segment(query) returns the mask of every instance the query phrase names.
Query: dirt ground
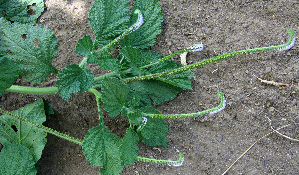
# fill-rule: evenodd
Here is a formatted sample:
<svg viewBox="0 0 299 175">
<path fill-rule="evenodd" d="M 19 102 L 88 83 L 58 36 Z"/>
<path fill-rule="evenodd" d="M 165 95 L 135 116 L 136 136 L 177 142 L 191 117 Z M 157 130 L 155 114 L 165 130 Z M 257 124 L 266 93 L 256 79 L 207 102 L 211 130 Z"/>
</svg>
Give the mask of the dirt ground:
<svg viewBox="0 0 299 175">
<path fill-rule="evenodd" d="M 150 147 L 139 143 L 139 156 L 177 160 L 179 152 L 184 154 L 185 161 L 181 167 L 170 167 L 166 165 L 138 162 L 124 169 L 121 174 L 140 175 L 154 175 L 159 174 L 172 175 L 180 174 L 189 175 L 221 174 L 252 144 L 260 138 L 272 131 L 267 118 L 271 119 L 274 128 L 278 128 L 286 124 L 293 124 L 285 129 L 279 130 L 284 134 L 299 139 L 298 121 L 299 83 L 299 45 L 295 44 L 292 49 L 284 52 L 268 51 L 240 56 L 215 63 L 193 70 L 195 76 L 192 82 L 193 89 L 180 93 L 176 99 L 156 107 L 161 113 L 168 114 L 197 112 L 218 105 L 220 99 L 216 97 L 217 92 L 223 92 L 227 100 L 227 106 L 223 111 L 212 116 L 207 116 L 173 120 L 167 120 L 169 125 L 168 148 L 158 147 Z M 284 1 L 254 0 L 222 1 L 218 0 L 160 0 L 164 18 L 162 34 L 157 37 L 157 43 L 151 48 L 166 55 L 185 48 L 200 40 L 204 43 L 204 51 L 188 54 L 187 63 L 194 63 L 218 55 L 234 51 L 252 48 L 286 43 L 289 37 L 287 33 L 288 28 L 294 30 L 296 36 L 299 36 L 299 2 L 295 0 Z M 46 9 L 38 22 L 51 29 L 57 37 L 59 50 L 53 61 L 54 66 L 60 70 L 67 65 L 80 62 L 82 58 L 73 52 L 78 40 L 86 34 L 94 35 L 88 24 L 88 13 L 94 0 L 45 0 Z M 5 92 L 1 98 L 1 107 L 8 110 L 14 110 L 41 98 L 46 99 L 54 110 L 55 114 L 47 117 L 46 126 L 82 139 L 88 130 L 98 124 L 97 110 L 95 99 L 91 93 L 74 94 L 68 103 L 57 95 L 30 95 Z M 299 143 L 282 137 L 274 133 L 259 141 L 248 153 L 237 162 L 227 174 L 299 174 Z M 48 134 L 48 141 L 38 164 L 39 168 L 38 175 L 97 175 L 99 167 L 94 167 L 85 159 L 80 146 Z M 110 118 L 106 117 L 105 121 L 108 127 L 116 134 L 122 137 L 128 124 L 122 117 Z M 256 77 L 267 80 L 288 84 L 289 86 L 278 87 L 260 82 Z M 41 86 L 45 87 L 55 85 L 56 77 L 51 74 Z M 91 70 L 97 75 L 105 73 L 96 66 L 90 66 Z M 31 85 L 23 79 L 19 79 L 16 84 L 23 85 Z M 179 62 L 179 56 L 173 59 Z"/>
</svg>

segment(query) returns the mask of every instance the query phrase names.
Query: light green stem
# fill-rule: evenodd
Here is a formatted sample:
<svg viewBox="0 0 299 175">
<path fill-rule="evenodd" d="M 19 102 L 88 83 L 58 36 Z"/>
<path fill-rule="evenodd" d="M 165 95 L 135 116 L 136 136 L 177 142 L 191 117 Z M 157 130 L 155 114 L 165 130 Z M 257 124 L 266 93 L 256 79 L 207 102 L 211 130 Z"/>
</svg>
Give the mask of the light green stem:
<svg viewBox="0 0 299 175">
<path fill-rule="evenodd" d="M 195 113 L 183 114 L 170 114 L 166 115 L 162 114 L 145 114 L 145 113 L 142 115 L 146 115 L 146 116 L 154 118 L 169 119 L 184 118 L 198 116 L 213 112 L 218 110 L 222 108 L 224 108 L 226 101 L 225 103 L 225 98 L 222 92 L 218 92 L 217 95 L 219 97 L 221 97 L 221 103 L 216 107 L 206 110 Z"/>
<path fill-rule="evenodd" d="M 137 161 L 149 162 L 158 163 L 169 164 L 174 165 L 181 164 L 183 160 L 183 154 L 181 153 L 179 154 L 180 156 L 179 160 L 175 161 L 167 160 L 160 160 L 152 158 L 149 158 L 137 156 Z"/>
<path fill-rule="evenodd" d="M 80 68 L 83 68 L 85 66 L 88 59 L 89 58 L 85 56 L 79 65 Z"/>
<path fill-rule="evenodd" d="M 100 92 L 93 88 L 89 89 L 88 91 L 93 93 L 96 97 L 97 98 L 101 99 L 102 94 Z"/>
<path fill-rule="evenodd" d="M 6 89 L 6 91 L 22 93 L 33 94 L 54 94 L 58 92 L 58 91 L 57 87 L 29 87 L 16 85 L 12 85 L 10 88 Z"/>
</svg>

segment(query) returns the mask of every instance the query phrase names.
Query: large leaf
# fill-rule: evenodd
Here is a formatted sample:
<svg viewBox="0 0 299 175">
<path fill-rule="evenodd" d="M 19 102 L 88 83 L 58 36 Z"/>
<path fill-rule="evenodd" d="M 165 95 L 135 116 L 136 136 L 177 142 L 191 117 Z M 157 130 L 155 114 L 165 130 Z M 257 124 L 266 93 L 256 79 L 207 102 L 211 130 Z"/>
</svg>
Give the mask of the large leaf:
<svg viewBox="0 0 299 175">
<path fill-rule="evenodd" d="M 141 131 L 142 139 L 143 139 L 142 142 L 150 146 L 159 146 L 161 145 L 166 148 L 167 147 L 167 143 L 168 141 L 166 137 L 168 133 L 168 126 L 167 124 L 164 120 L 160 119 L 147 117 L 147 122 L 146 124 Z"/>
<path fill-rule="evenodd" d="M 41 14 L 44 10 L 44 4 L 43 0 L 8 0 L 4 1 L 2 0 L 2 2 L 0 2 L 0 11 L 3 13 L 0 13 L 0 17 L 4 17 L 8 20 L 16 22 L 25 23 L 31 24 L 31 25 L 35 24 L 37 19 Z"/>
<path fill-rule="evenodd" d="M 134 7 L 132 10 L 133 13 L 138 8 L 141 12 L 143 16 L 143 23 L 140 28 L 126 36 L 121 42 L 122 46 L 130 46 L 141 48 L 147 48 L 151 46 L 153 46 L 156 41 L 156 36 L 160 34 L 161 32 L 162 27 L 161 26 L 161 22 L 163 22 L 163 15 L 161 11 L 161 8 L 157 0 L 138 0 L 134 3 Z M 137 20 L 137 15 L 132 15 L 131 24 L 135 23 Z"/>
<path fill-rule="evenodd" d="M 28 148 L 33 156 L 33 160 L 35 160 L 35 162 L 40 159 L 43 150 L 46 143 L 46 132 L 40 130 L 35 126 L 20 121 L 5 114 L 0 117 L 0 141 L 4 146 L 9 143 L 19 144 L 23 145 Z M 37 124 L 42 124 L 46 119 L 44 108 L 44 104 L 42 99 L 37 101 L 24 107 L 12 112 L 12 113 L 23 117 L 28 119 L 28 120 Z"/>
<path fill-rule="evenodd" d="M 3 92 L 13 84 L 18 77 L 19 75 L 19 65 L 15 63 L 11 60 L 5 57 L 0 57 L 0 94 L 1 96 Z"/>
<path fill-rule="evenodd" d="M 67 66 L 60 71 L 58 72 L 57 81 L 58 92 L 61 97 L 66 100 L 71 97 L 71 93 L 82 92 L 86 91 L 92 87 L 94 75 L 91 71 L 83 68 L 80 68 L 78 64 L 74 64 Z"/>
<path fill-rule="evenodd" d="M 103 46 L 109 43 L 114 39 L 121 34 L 127 29 L 129 28 L 129 22 L 130 18 L 129 16 L 130 12 L 128 4 L 129 0 L 96 0 L 91 8 L 89 15 L 89 23 L 94 32 L 96 36 L 96 40 L 98 41 L 99 45 Z"/>
<path fill-rule="evenodd" d="M 133 66 L 137 67 L 143 65 L 143 61 L 142 56 L 140 49 L 128 46 L 125 47 L 120 50 L 119 49 L 120 55 L 121 53 L 130 64 L 131 62 L 131 67 Z"/>
<path fill-rule="evenodd" d="M 195 76 L 194 75 L 190 70 L 182 72 L 169 76 L 170 77 L 166 77 L 156 78 L 159 80 L 165 82 L 174 86 L 182 88 L 184 90 L 188 89 L 192 89 L 191 84 L 191 77 Z M 153 66 L 150 70 L 151 73 L 159 73 L 164 71 L 178 68 L 182 66 L 180 63 L 176 63 L 175 61 L 169 61 L 167 60 L 159 64 Z"/>
<path fill-rule="evenodd" d="M 117 174 L 121 172 L 123 168 L 121 164 L 121 157 L 120 159 L 121 154 L 119 150 L 119 146 L 121 145 L 121 141 L 120 138 L 119 138 L 106 128 L 104 128 L 101 126 L 96 126 L 98 127 L 91 128 L 87 133 L 84 138 L 83 144 L 82 147 L 83 152 L 87 160 L 94 166 L 102 166 L 100 170 L 101 174 Z"/>
<path fill-rule="evenodd" d="M 97 51 L 98 45 L 96 41 L 95 44 L 92 40 L 90 35 L 85 35 L 83 38 L 79 39 L 74 52 L 80 55 L 85 55 L 83 56 L 87 57 L 87 62 L 88 64 L 92 64 L 96 63 L 97 59 L 97 55 L 95 51 L 96 49 Z"/>
<path fill-rule="evenodd" d="M 38 172 L 35 166 L 35 162 L 28 148 L 22 145 L 16 144 L 5 144 L 3 148 L 0 153 L 0 174 L 3 175 L 34 175 Z"/>
<path fill-rule="evenodd" d="M 114 71 L 119 71 L 120 69 L 120 64 L 118 60 L 116 59 L 114 59 L 113 55 L 106 50 L 105 50 L 100 54 L 100 58 L 97 61 L 100 67 L 105 70 L 109 70 L 112 69 Z"/>
<path fill-rule="evenodd" d="M 122 143 L 120 147 L 121 156 L 121 160 L 122 160 L 124 165 L 127 166 L 128 166 L 135 162 L 138 155 L 138 151 L 139 149 L 137 145 L 139 140 L 137 133 L 131 128 L 128 128 L 126 132 L 126 134 L 123 139 Z"/>
<path fill-rule="evenodd" d="M 154 104 L 154 105 L 158 105 L 166 101 L 168 101 L 174 99 L 178 93 L 182 91 L 182 89 L 180 88 L 169 84 L 158 80 L 148 80 L 144 81 L 140 81 L 132 82 L 128 83 L 129 86 L 136 91 L 139 92 L 142 97 L 146 99 L 142 99 L 142 101 L 148 101 L 147 98 L 151 98 L 153 100 Z"/>
<path fill-rule="evenodd" d="M 146 59 L 144 62 L 143 59 L 142 54 L 139 48 L 129 47 L 131 46 L 127 46 L 118 51 L 123 55 L 126 60 L 131 68 L 133 69 L 132 71 L 134 75 L 138 75 L 141 74 L 141 70 L 138 67 L 145 65 Z M 147 58 L 146 56 L 145 58 Z"/>
<path fill-rule="evenodd" d="M 90 35 L 85 35 L 84 37 L 78 40 L 78 44 L 77 44 L 74 52 L 78 54 L 79 55 L 89 56 L 92 53 L 93 49 L 93 42 Z"/>
<path fill-rule="evenodd" d="M 107 78 L 102 81 L 102 90 L 101 88 L 102 94 L 102 100 L 104 109 L 107 111 L 110 117 L 114 117 L 120 114 L 121 111 L 123 106 L 128 102 L 129 98 L 129 87 L 118 79 L 116 78 Z"/>
<path fill-rule="evenodd" d="M 41 25 L 39 26 L 32 26 L 28 24 L 24 24 L 16 23 L 11 24 L 3 18 L 0 18 L 0 55 L 2 54 L 7 57 L 11 59 L 16 63 L 20 64 L 20 74 L 24 77 L 29 81 L 33 83 L 40 83 L 44 81 L 47 76 L 51 73 L 57 73 L 57 69 L 52 66 L 52 60 L 58 49 L 57 44 L 57 40 L 55 36 L 49 29 Z"/>
</svg>

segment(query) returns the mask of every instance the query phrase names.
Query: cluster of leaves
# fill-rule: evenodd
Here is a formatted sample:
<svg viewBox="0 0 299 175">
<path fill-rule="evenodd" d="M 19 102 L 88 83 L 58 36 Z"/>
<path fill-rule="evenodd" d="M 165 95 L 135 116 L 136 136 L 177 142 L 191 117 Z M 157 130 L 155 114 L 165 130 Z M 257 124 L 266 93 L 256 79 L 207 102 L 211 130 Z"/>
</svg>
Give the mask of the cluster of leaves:
<svg viewBox="0 0 299 175">
<path fill-rule="evenodd" d="M 281 51 L 289 49 L 296 43 L 293 31 L 289 30 L 290 38 L 289 42 L 283 45 L 264 47 L 244 50 L 228 53 L 204 60 L 200 62 L 185 66 L 168 59 L 177 54 L 202 49 L 202 43 L 189 48 L 164 57 L 160 54 L 149 49 L 156 41 L 156 36 L 161 33 L 161 24 L 163 17 L 160 6 L 157 0 L 135 0 L 133 9 L 129 9 L 129 0 L 95 0 L 89 14 L 89 24 L 93 30 L 96 37 L 93 41 L 90 35 L 86 35 L 79 39 L 74 52 L 83 57 L 82 63 L 69 65 L 59 70 L 52 65 L 52 60 L 58 49 L 56 37 L 49 29 L 41 25 L 34 25 L 44 6 L 42 0 L 0 0 L 0 7 L 2 11 L 0 22 L 0 96 L 5 91 L 36 94 L 47 94 L 58 93 L 64 100 L 68 100 L 73 93 L 89 91 L 95 95 L 98 108 L 100 124 L 88 131 L 83 141 L 46 127 L 41 124 L 46 120 L 45 116 L 53 113 L 52 109 L 45 101 L 41 100 L 12 112 L 5 111 L 0 107 L 0 112 L 4 114 L 0 118 L 0 143 L 4 146 L 0 153 L 0 174 L 36 174 L 37 170 L 35 164 L 40 158 L 46 142 L 46 133 L 50 133 L 62 138 L 81 145 L 85 156 L 90 163 L 95 166 L 101 166 L 100 174 L 117 174 L 121 172 L 124 166 L 129 166 L 136 160 L 149 162 L 166 163 L 176 166 L 182 165 L 183 159 L 182 154 L 178 161 L 161 160 L 139 157 L 137 144 L 140 140 L 147 145 L 167 147 L 168 125 L 162 118 L 178 118 L 195 116 L 209 113 L 213 114 L 222 110 L 226 103 L 223 93 L 217 93 L 222 98 L 219 106 L 201 112 L 186 114 L 162 115 L 153 107 L 167 101 L 174 99 L 179 92 L 191 88 L 191 78 L 193 74 L 190 70 L 207 64 L 238 55 L 267 50 L 277 49 Z M 130 125 L 122 139 L 118 137 L 105 127 L 101 110 L 102 108 L 108 113 L 109 117 L 115 117 L 120 115 L 129 119 Z M 52 73 L 57 75 L 56 87 L 37 88 L 13 85 L 19 75 L 34 84 L 41 84 Z M 86 64 L 95 64 L 105 70 L 112 70 L 112 72 L 96 77 L 91 70 L 86 69 Z M 118 56 L 111 55 L 110 50 L 118 48 Z"/>
<path fill-rule="evenodd" d="M 43 10 L 44 3 L 40 0 L 19 2 L 2 0 L 0 8 L 3 12 L 0 21 L 0 95 L 5 91 L 15 86 L 13 84 L 19 75 L 34 84 L 42 83 L 50 73 L 57 74 L 57 92 L 63 99 L 68 100 L 72 93 L 82 92 L 100 87 L 100 91 L 97 96 L 98 102 L 108 113 L 111 118 L 120 115 L 129 117 L 130 125 L 123 139 L 114 135 L 104 125 L 99 107 L 100 125 L 89 130 L 84 139 L 82 147 L 86 158 L 95 166 L 101 166 L 101 174 L 117 174 L 126 166 L 132 164 L 137 158 L 138 149 L 137 144 L 139 140 L 151 146 L 167 146 L 168 127 L 165 121 L 155 118 L 148 118 L 148 122 L 145 126 L 141 119 L 145 113 L 160 113 L 153 108 L 152 104 L 157 105 L 173 99 L 180 91 L 191 88 L 190 76 L 194 76 L 190 70 L 172 76 L 143 81 L 124 83 L 124 79 L 141 75 L 147 75 L 181 67 L 181 65 L 173 61 L 166 61 L 149 66 L 153 63 L 158 62 L 162 55 L 148 49 L 156 42 L 156 35 L 161 34 L 161 24 L 163 17 L 159 4 L 157 0 L 136 0 L 133 9 L 129 9 L 128 0 L 98 0 L 94 2 L 89 15 L 89 23 L 97 38 L 93 41 L 88 34 L 78 41 L 75 53 L 84 56 L 84 62 L 79 65 L 75 64 L 69 65 L 58 71 L 52 64 L 52 60 L 58 49 L 56 36 L 47 28 L 41 25 L 35 27 L 36 20 Z M 37 127 L 14 119 L 5 114 L 0 117 L 0 141 L 4 146 L 0 154 L 1 159 L 0 170 L 1 174 L 16 174 L 20 171 L 24 174 L 32 174 L 36 173 L 35 163 L 40 157 L 46 141 L 46 131 L 39 131 Z M 45 113 L 43 99 L 13 112 L 20 116 L 40 125 L 45 121 Z M 85 69 L 85 64 L 98 64 L 102 69 L 113 70 L 113 73 L 103 76 L 95 77 L 91 70 Z M 136 21 L 139 17 L 133 13 L 137 8 L 142 12 L 144 22 L 138 30 L 129 32 L 126 36 L 120 38 Z M 118 57 L 114 57 L 109 51 L 116 48 L 117 44 L 121 46 Z M 19 164 L 24 165 L 24 169 L 20 168 Z M 119 40 L 115 41 L 118 36 Z"/>
</svg>

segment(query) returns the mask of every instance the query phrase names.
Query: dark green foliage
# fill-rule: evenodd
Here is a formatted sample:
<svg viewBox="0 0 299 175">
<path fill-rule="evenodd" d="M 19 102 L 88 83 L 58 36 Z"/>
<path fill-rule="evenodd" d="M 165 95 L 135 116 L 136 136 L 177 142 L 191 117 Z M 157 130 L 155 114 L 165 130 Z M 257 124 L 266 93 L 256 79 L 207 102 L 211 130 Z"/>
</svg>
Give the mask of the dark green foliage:
<svg viewBox="0 0 299 175">
<path fill-rule="evenodd" d="M 0 57 L 0 94 L 1 96 L 3 92 L 13 84 L 18 77 L 19 75 L 19 65 L 13 62 L 13 61 L 8 58 L 4 57 Z"/>
<path fill-rule="evenodd" d="M 101 125 L 90 129 L 86 135 L 85 136 L 84 141 L 82 147 L 83 152 L 85 156 L 90 163 L 95 166 L 103 166 L 100 170 L 101 174 L 117 174 L 121 172 L 123 168 L 121 158 L 121 154 L 119 150 L 119 148 L 121 144 L 121 139 L 119 138 L 106 128 L 104 128 Z"/>
<path fill-rule="evenodd" d="M 113 58 L 113 55 L 111 54 L 106 50 L 105 50 L 100 54 L 100 58 L 97 61 L 97 62 L 102 69 L 107 70 L 119 71 L 121 66 L 120 65 L 118 60 Z"/>
<path fill-rule="evenodd" d="M 94 45 L 90 35 L 85 35 L 84 37 L 78 40 L 78 44 L 77 44 L 74 52 L 78 54 L 79 55 L 89 56 L 92 52 L 94 49 Z"/>
<path fill-rule="evenodd" d="M 145 49 L 143 48 L 148 48 L 151 46 L 153 46 L 156 41 L 156 36 L 160 34 L 161 32 L 162 27 L 161 26 L 161 22 L 163 22 L 163 15 L 161 11 L 161 8 L 157 0 L 136 0 L 135 4 L 134 2 L 134 8 L 130 11 L 134 12 L 136 10 L 134 9 L 139 9 L 141 12 L 143 16 L 143 23 L 139 29 L 131 33 L 122 40 L 121 43 L 122 46 L 131 46 L 140 48 Z M 136 15 L 132 13 L 131 20 L 131 24 L 135 23 L 137 19 L 137 15 Z"/>
<path fill-rule="evenodd" d="M 91 71 L 84 68 L 80 68 L 77 64 L 74 64 L 67 66 L 60 71 L 59 72 L 57 76 L 57 82 L 58 92 L 61 97 L 66 100 L 71 96 L 71 93 L 82 92 L 87 91 L 92 85 L 94 76 L 92 72 Z"/>
<path fill-rule="evenodd" d="M 5 144 L 3 148 L 0 153 L 0 174 L 3 175 L 34 175 L 38 172 L 35 166 L 35 162 L 28 148 L 22 145 L 18 144 Z"/>
<path fill-rule="evenodd" d="M 125 105 L 129 99 L 129 88 L 126 84 L 122 83 L 119 79 L 115 78 L 110 78 L 108 79 L 104 79 L 102 83 L 102 100 L 104 109 L 107 111 L 110 117 L 114 117 L 120 114 L 120 113 Z"/>
<path fill-rule="evenodd" d="M 41 14 L 44 10 L 44 4 L 43 0 L 2 0 L 0 3 L 0 17 L 4 17 L 8 20 L 21 23 L 34 25 L 35 24 L 37 19 Z"/>
<path fill-rule="evenodd" d="M 46 132 L 40 130 L 36 127 L 13 118 L 5 114 L 0 116 L 0 141 L 4 146 L 7 144 L 20 144 L 26 146 L 30 151 L 33 156 L 33 160 L 38 161 L 40 158 L 43 150 L 46 143 Z M 44 104 L 42 98 L 34 103 L 26 105 L 26 106 L 15 111 L 12 111 L 12 113 L 23 117 L 34 123 L 38 124 L 42 124 L 46 119 L 44 108 Z"/>
<path fill-rule="evenodd" d="M 37 174 L 34 165 L 40 158 L 46 142 L 46 132 L 50 133 L 75 143 L 81 145 L 85 156 L 90 163 L 95 166 L 101 166 L 100 173 L 106 175 L 119 174 L 124 166 L 128 166 L 137 160 L 160 163 L 169 163 L 175 165 L 182 163 L 183 159 L 182 154 L 179 161 L 159 160 L 138 157 L 138 145 L 139 140 L 150 146 L 167 146 L 168 124 L 163 120 L 157 118 L 175 118 L 188 117 L 218 112 L 225 107 L 226 102 L 223 93 L 217 93 L 222 99 L 220 106 L 195 113 L 172 115 L 162 115 L 153 106 L 174 99 L 181 90 L 191 89 L 191 78 L 193 74 L 190 70 L 213 62 L 243 54 L 266 50 L 276 49 L 283 50 L 291 48 L 295 43 L 294 33 L 290 30 L 291 37 L 290 41 L 283 45 L 243 50 L 225 54 L 183 67 L 181 64 L 167 60 L 174 56 L 191 50 L 189 49 L 179 51 L 165 57 L 159 53 L 148 49 L 155 44 L 157 34 L 161 34 L 161 24 L 163 17 L 158 0 L 136 0 L 131 11 L 128 6 L 130 0 L 96 0 L 93 4 L 89 16 L 89 23 L 96 37 L 94 42 L 88 34 L 79 40 L 74 52 L 84 57 L 80 65 L 74 64 L 66 66 L 59 72 L 52 64 L 52 60 L 58 50 L 56 38 L 49 29 L 41 25 L 37 26 L 31 26 L 43 10 L 41 0 L 0 0 L 0 10 L 2 10 L 0 21 L 0 96 L 6 89 L 15 92 L 29 93 L 50 94 L 58 92 L 63 99 L 68 100 L 72 93 L 88 91 L 96 96 L 100 125 L 89 130 L 83 141 L 72 137 L 41 125 L 46 119 L 45 113 L 49 115 L 54 113 L 50 106 L 41 99 L 34 103 L 26 106 L 10 113 L 0 108 L 0 111 L 4 113 L 0 118 L 0 142 L 4 147 L 0 153 L 0 174 Z M 105 127 L 101 110 L 102 106 L 111 118 L 120 115 L 128 117 L 130 126 L 122 139 L 115 135 Z M 50 73 L 57 74 L 56 87 L 41 88 L 16 86 L 12 85 L 19 75 L 36 84 L 44 81 Z M 113 71 L 97 77 L 89 70 L 85 69 L 86 64 L 98 64 L 102 69 Z M 143 18 L 143 23 L 137 30 L 136 20 L 141 21 L 141 13 Z M 36 11 L 36 15 L 28 15 L 28 10 Z"/>
<path fill-rule="evenodd" d="M 16 63 L 20 65 L 20 74 L 29 81 L 33 83 L 40 83 L 44 81 L 47 76 L 51 73 L 57 73 L 57 69 L 52 66 L 52 60 L 58 49 L 57 44 L 57 40 L 55 36 L 48 28 L 41 26 L 32 26 L 28 24 L 24 24 L 16 23 L 11 24 L 2 17 L 0 20 L 0 33 L 2 33 L 0 36 L 0 53 L 11 59 Z"/>
<path fill-rule="evenodd" d="M 157 80 L 150 80 L 146 81 L 140 81 L 128 83 L 129 86 L 133 89 L 138 92 L 142 95 L 142 101 L 147 101 L 150 99 L 149 98 L 153 100 L 154 104 L 154 105 L 158 105 L 166 101 L 168 101 L 173 99 L 176 97 L 177 93 L 181 92 L 182 89 L 178 87 L 170 85 L 170 84 Z"/>
<path fill-rule="evenodd" d="M 137 154 L 138 156 L 138 151 L 139 149 L 137 145 L 139 140 L 137 133 L 131 128 L 128 128 L 126 132 L 126 134 L 123 139 L 120 147 L 121 157 L 122 162 L 123 160 L 123 165 L 128 166 L 135 162 L 136 160 Z"/>
<path fill-rule="evenodd" d="M 129 0 L 96 0 L 91 8 L 89 15 L 89 23 L 95 34 L 99 45 L 104 46 L 108 44 L 114 39 L 120 35 L 127 29 L 129 28 L 129 18 L 130 20 L 129 13 L 130 11 L 128 5 Z"/>
<path fill-rule="evenodd" d="M 184 90 L 188 89 L 192 89 L 191 84 L 191 77 L 193 77 L 195 75 L 189 70 L 182 72 L 167 77 L 163 77 L 157 78 L 159 80 L 172 85 L 178 87 L 182 88 Z M 180 67 L 182 67 L 182 65 L 173 61 L 170 61 L 166 60 L 160 64 L 154 65 L 150 70 L 151 74 L 158 73 L 169 70 L 176 69 Z"/>
<path fill-rule="evenodd" d="M 166 148 L 168 140 L 167 140 L 166 136 L 168 133 L 168 127 L 167 123 L 163 120 L 162 119 L 152 118 L 148 117 L 147 120 L 148 120 L 146 125 L 145 125 L 141 131 L 142 141 L 144 143 L 150 146 L 159 146 L 161 145 Z"/>
</svg>

